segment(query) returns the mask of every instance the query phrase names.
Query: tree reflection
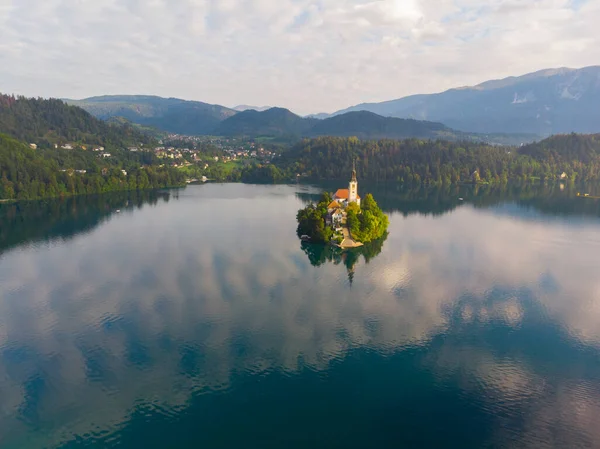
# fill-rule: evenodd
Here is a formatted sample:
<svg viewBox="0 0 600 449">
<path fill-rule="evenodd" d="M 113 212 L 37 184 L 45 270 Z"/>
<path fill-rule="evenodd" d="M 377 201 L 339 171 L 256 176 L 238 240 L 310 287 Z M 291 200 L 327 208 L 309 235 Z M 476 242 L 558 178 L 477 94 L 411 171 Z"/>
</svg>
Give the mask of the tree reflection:
<svg viewBox="0 0 600 449">
<path fill-rule="evenodd" d="M 171 191 L 157 191 L 149 190 L 144 191 L 118 192 L 100 195 L 78 196 L 61 199 L 54 199 L 35 201 L 25 201 L 8 204 L 0 204 L 0 254 L 10 249 L 25 243 L 33 243 L 41 241 L 51 241 L 55 239 L 68 239 L 82 233 L 91 231 L 106 220 L 117 211 L 128 211 L 141 208 L 146 204 L 155 205 L 160 201 L 169 202 Z M 177 190 L 173 196 L 177 199 Z"/>
<path fill-rule="evenodd" d="M 387 232 L 383 237 L 366 244 L 360 248 L 346 249 L 341 249 L 332 245 L 311 243 L 304 241 L 301 242 L 301 249 L 307 255 L 311 265 L 318 267 L 330 263 L 337 265 L 343 264 L 346 268 L 350 285 L 352 285 L 354 277 L 355 269 L 362 255 L 364 260 L 367 264 L 382 252 L 384 244 L 388 236 Z"/>
<path fill-rule="evenodd" d="M 377 199 L 379 205 L 384 212 L 390 214 L 398 213 L 406 217 L 416 214 L 421 215 L 441 216 L 466 205 L 481 209 L 497 207 L 511 202 L 549 216 L 575 216 L 600 217 L 600 199 L 578 197 L 576 193 L 588 193 L 592 196 L 600 196 L 600 186 L 596 184 L 580 184 L 562 183 L 550 184 L 512 183 L 496 185 L 456 185 L 407 187 L 396 184 L 379 184 L 369 185 L 368 189 Z M 305 204 L 315 202 L 320 193 L 309 192 L 300 192 L 295 195 Z"/>
</svg>

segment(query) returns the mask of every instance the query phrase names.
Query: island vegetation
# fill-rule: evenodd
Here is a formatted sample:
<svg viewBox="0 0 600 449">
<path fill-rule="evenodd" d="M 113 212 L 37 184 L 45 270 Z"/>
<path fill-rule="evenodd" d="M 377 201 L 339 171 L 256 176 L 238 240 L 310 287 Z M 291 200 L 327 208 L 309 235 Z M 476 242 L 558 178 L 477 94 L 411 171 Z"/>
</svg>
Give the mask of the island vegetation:
<svg viewBox="0 0 600 449">
<path fill-rule="evenodd" d="M 347 226 L 353 238 L 357 241 L 364 243 L 368 243 L 382 238 L 386 234 L 389 223 L 389 219 L 380 208 L 371 194 L 367 194 L 360 204 L 352 203 L 346 208 L 347 216 Z"/>
<path fill-rule="evenodd" d="M 335 200 L 330 193 L 324 191 L 317 204 L 310 204 L 297 212 L 297 235 L 315 243 L 328 243 L 341 244 L 344 238 L 344 230 L 348 231 L 350 236 L 354 241 L 364 244 L 380 239 L 386 235 L 389 222 L 388 218 L 379 207 L 371 194 L 367 194 L 360 204 L 351 201 L 345 208 L 343 218 L 338 221 L 334 218 L 335 209 L 329 206 Z"/>
</svg>

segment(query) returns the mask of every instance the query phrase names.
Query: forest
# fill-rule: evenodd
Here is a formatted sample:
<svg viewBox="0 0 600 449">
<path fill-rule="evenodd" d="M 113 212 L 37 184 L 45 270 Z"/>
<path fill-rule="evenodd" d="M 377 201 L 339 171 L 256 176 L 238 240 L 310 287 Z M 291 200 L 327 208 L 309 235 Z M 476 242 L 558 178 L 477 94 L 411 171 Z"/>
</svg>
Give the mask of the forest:
<svg viewBox="0 0 600 449">
<path fill-rule="evenodd" d="M 34 143 L 41 148 L 49 148 L 66 143 L 76 143 L 82 145 L 101 145 L 111 150 L 117 148 L 124 148 L 130 145 L 139 145 L 155 143 L 151 136 L 141 132 L 128 123 L 118 124 L 110 124 L 94 117 L 79 107 L 68 105 L 59 99 L 48 99 L 17 97 L 0 94 L 0 132 L 26 143 Z"/>
<path fill-rule="evenodd" d="M 59 100 L 38 99 L 0 95 L 0 200 L 25 200 L 130 190 L 142 190 L 185 185 L 185 175 L 176 169 L 161 166 L 156 156 L 150 151 L 128 151 L 127 146 L 155 145 L 155 140 L 126 123 L 120 124 L 109 124 L 93 117 L 81 108 L 70 106 Z M 92 151 L 92 146 L 101 146 L 110 152 L 110 157 L 101 158 L 98 152 Z M 64 143 L 70 143 L 70 149 L 60 148 Z"/>
<path fill-rule="evenodd" d="M 58 150 L 64 154 L 57 154 L 56 150 L 31 149 L 26 145 L 10 137 L 0 134 L 0 200 L 27 200 L 51 197 L 59 197 L 83 194 L 93 194 L 114 191 L 151 189 L 185 185 L 185 176 L 176 169 L 154 165 L 141 165 L 141 160 L 132 161 L 127 158 L 110 157 L 110 161 L 94 159 L 88 164 L 87 158 L 94 158 L 93 153 L 80 150 Z M 140 160 L 145 157 L 140 155 Z M 78 167 L 84 167 L 78 171 Z"/>
<path fill-rule="evenodd" d="M 471 142 L 452 142 L 437 140 L 406 139 L 401 141 L 391 140 L 377 140 L 363 141 L 356 138 L 322 137 L 304 140 L 282 155 L 275 167 L 260 167 L 248 168 L 238 176 L 243 180 L 270 181 L 277 182 L 284 179 L 325 180 L 344 180 L 352 168 L 352 162 L 356 161 L 360 180 L 398 183 L 406 185 L 443 185 L 467 183 L 482 184 L 506 183 L 510 181 L 523 182 L 549 182 L 561 179 L 571 182 L 588 182 L 600 179 L 600 135 L 580 135 L 572 134 L 554 136 L 539 142 L 517 148 L 496 146 Z"/>
</svg>

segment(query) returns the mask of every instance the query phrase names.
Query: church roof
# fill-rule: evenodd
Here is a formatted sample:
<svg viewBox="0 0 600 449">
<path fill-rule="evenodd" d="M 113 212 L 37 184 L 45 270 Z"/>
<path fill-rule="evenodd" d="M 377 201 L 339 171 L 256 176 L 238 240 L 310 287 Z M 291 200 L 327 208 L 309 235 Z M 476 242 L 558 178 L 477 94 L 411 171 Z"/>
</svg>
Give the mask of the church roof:
<svg viewBox="0 0 600 449">
<path fill-rule="evenodd" d="M 348 200 L 349 198 L 349 189 L 338 189 L 336 193 L 334 195 L 334 199 L 337 200 Z M 357 195 L 357 199 L 361 199 L 360 195 Z"/>
<path fill-rule="evenodd" d="M 343 199 L 347 200 L 349 197 L 349 189 L 338 189 L 334 196 L 335 199 Z"/>
</svg>

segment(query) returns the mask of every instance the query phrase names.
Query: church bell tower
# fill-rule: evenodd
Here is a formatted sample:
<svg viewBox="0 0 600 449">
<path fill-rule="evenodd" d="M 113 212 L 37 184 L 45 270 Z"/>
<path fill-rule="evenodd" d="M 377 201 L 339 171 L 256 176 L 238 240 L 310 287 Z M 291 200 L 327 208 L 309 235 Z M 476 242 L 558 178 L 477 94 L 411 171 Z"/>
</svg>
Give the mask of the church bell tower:
<svg viewBox="0 0 600 449">
<path fill-rule="evenodd" d="M 357 202 L 358 198 L 358 185 L 355 166 L 355 163 L 353 163 L 352 177 L 350 182 L 349 185 L 349 190 L 348 201 L 349 203 L 356 202 Z"/>
</svg>

